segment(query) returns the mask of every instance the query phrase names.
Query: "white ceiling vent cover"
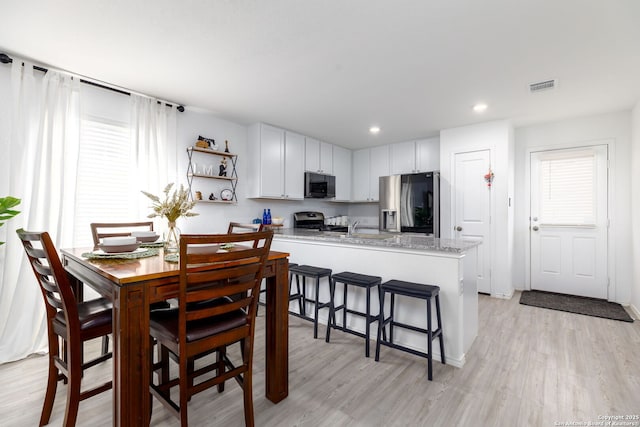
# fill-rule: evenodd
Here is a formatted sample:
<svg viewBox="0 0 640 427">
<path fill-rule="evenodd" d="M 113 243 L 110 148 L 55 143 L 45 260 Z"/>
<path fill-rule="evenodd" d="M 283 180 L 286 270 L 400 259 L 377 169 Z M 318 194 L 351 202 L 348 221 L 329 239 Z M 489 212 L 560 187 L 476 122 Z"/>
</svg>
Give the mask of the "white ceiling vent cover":
<svg viewBox="0 0 640 427">
<path fill-rule="evenodd" d="M 554 89 L 557 85 L 557 80 L 555 79 L 551 79 L 553 80 L 550 80 L 539 82 L 529 84 L 529 89 L 531 93 L 535 93 L 548 90 Z"/>
</svg>

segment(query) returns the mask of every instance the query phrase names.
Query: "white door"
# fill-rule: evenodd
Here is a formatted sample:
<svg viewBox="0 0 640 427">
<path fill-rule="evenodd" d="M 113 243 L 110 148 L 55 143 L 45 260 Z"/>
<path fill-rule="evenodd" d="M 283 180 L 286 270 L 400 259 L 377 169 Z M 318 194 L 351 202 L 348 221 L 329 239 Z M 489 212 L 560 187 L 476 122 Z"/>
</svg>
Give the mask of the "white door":
<svg viewBox="0 0 640 427">
<path fill-rule="evenodd" d="M 477 287 L 479 292 L 491 293 L 491 241 L 490 237 L 491 225 L 491 190 L 484 178 L 490 167 L 490 149 L 470 152 L 458 153 L 454 154 L 454 182 L 452 186 L 452 193 L 455 238 L 474 240 L 481 240 L 482 244 L 478 247 L 477 258 Z"/>
<path fill-rule="evenodd" d="M 607 174 L 608 154 L 606 145 L 581 148 L 544 151 L 531 153 L 531 202 L 530 223 L 531 289 L 607 299 L 608 286 L 608 254 Z"/>
</svg>

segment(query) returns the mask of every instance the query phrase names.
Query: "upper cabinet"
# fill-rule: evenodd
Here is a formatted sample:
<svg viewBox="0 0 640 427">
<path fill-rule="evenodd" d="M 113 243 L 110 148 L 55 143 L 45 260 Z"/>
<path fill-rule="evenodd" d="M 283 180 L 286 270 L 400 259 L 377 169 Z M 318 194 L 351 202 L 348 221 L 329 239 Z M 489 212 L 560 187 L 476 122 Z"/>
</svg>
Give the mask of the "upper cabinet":
<svg viewBox="0 0 640 427">
<path fill-rule="evenodd" d="M 305 171 L 327 174 L 333 174 L 333 152 L 334 146 L 328 143 L 319 141 L 315 139 L 307 137 L 306 139 L 305 162 Z"/>
<path fill-rule="evenodd" d="M 390 145 L 390 172 L 392 175 L 397 174 L 404 174 L 439 170 L 439 138 L 435 137 L 420 140 L 394 144 Z"/>
<path fill-rule="evenodd" d="M 352 201 L 378 202 L 379 198 L 379 176 L 388 176 L 390 172 L 389 155 L 389 145 L 382 146 L 353 151 L 353 170 L 353 182 Z"/>
<path fill-rule="evenodd" d="M 301 135 L 261 123 L 257 123 L 251 126 L 249 130 L 248 152 L 249 156 L 249 173 L 247 174 L 249 183 L 249 197 L 277 198 L 282 199 L 304 199 L 304 164 L 305 138 Z"/>
<path fill-rule="evenodd" d="M 351 193 L 352 171 L 351 165 L 352 157 L 352 151 L 338 146 L 333 146 L 333 174 L 335 175 L 336 185 L 335 201 L 347 201 L 351 200 Z"/>
</svg>

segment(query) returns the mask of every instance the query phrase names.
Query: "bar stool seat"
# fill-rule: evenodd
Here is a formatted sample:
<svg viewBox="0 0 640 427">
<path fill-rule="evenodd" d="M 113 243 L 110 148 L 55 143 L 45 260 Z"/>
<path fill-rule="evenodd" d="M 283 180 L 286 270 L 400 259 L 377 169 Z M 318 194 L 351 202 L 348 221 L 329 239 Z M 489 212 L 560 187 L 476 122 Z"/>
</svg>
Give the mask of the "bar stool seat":
<svg viewBox="0 0 640 427">
<path fill-rule="evenodd" d="M 347 271 L 332 275 L 331 283 L 330 312 L 329 321 L 326 333 L 326 342 L 330 342 L 330 332 L 332 328 L 340 330 L 360 337 L 365 338 L 365 356 L 370 357 L 370 323 L 378 321 L 379 315 L 372 316 L 370 308 L 371 304 L 371 288 L 381 285 L 381 277 L 366 275 Z M 360 287 L 366 289 L 366 312 L 361 312 L 347 307 L 347 290 L 349 285 Z M 347 327 L 347 313 L 363 317 L 365 318 L 365 332 L 364 334 Z M 335 306 L 335 291 L 336 283 L 343 283 L 343 300 L 342 305 Z M 336 325 L 336 319 L 335 312 L 342 309 L 342 326 Z"/>
<path fill-rule="evenodd" d="M 299 265 L 291 266 L 290 264 L 289 270 L 292 275 L 290 279 L 292 279 L 295 274 L 298 293 L 300 295 L 299 278 L 302 277 L 302 296 L 301 301 L 303 302 L 301 312 L 298 316 L 314 323 L 314 339 L 317 338 L 318 326 L 318 311 L 322 308 L 330 308 L 330 302 L 320 302 L 319 299 L 320 279 L 327 277 L 330 285 L 331 281 L 332 270 L 331 269 L 307 265 Z M 306 278 L 315 279 L 315 299 L 308 298 L 306 294 Z M 306 315 L 306 310 L 305 306 L 307 302 L 314 303 L 314 317 L 312 318 Z"/>
<path fill-rule="evenodd" d="M 432 340 L 438 338 L 439 340 L 440 351 L 442 364 L 446 364 L 442 330 L 441 315 L 439 297 L 439 286 L 396 280 L 391 280 L 384 283 L 380 286 L 380 306 L 379 325 L 377 337 L 376 352 L 375 360 L 379 362 L 380 346 L 383 345 L 390 347 L 416 355 L 427 358 L 428 362 L 428 379 L 432 381 Z M 402 323 L 394 320 L 395 295 L 399 295 L 426 300 L 427 306 L 427 329 Z M 422 352 L 397 344 L 393 342 L 393 329 L 395 326 L 427 334 L 427 352 Z M 386 292 L 391 295 L 390 308 L 390 316 L 384 319 L 384 301 Z M 434 298 L 436 307 L 437 329 L 433 330 L 432 323 L 432 317 L 431 298 Z M 389 336 L 389 340 L 386 339 L 386 330 L 385 328 L 388 323 L 390 327 Z"/>
</svg>

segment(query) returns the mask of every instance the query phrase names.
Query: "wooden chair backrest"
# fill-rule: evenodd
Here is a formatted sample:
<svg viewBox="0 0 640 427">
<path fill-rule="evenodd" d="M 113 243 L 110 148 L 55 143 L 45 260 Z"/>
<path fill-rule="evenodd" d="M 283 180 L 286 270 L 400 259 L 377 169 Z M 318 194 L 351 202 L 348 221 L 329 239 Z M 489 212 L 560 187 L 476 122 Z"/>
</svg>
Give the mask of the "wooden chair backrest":
<svg viewBox="0 0 640 427">
<path fill-rule="evenodd" d="M 90 225 L 95 248 L 97 248 L 101 238 L 108 237 L 112 237 L 129 236 L 132 231 L 153 231 L 153 221 L 143 221 L 141 222 L 113 223 L 91 223 Z"/>
<path fill-rule="evenodd" d="M 63 311 L 66 319 L 68 330 L 79 330 L 79 323 L 76 299 L 66 271 L 63 267 L 56 249 L 48 233 L 44 232 L 31 232 L 20 229 L 17 233 L 23 245 L 29 261 L 42 293 L 46 308 L 48 328 L 52 328 L 52 322 L 58 311 Z"/>
<path fill-rule="evenodd" d="M 248 336 L 253 334 L 257 303 L 264 266 L 267 259 L 273 235 L 272 231 L 207 235 L 182 234 L 180 240 L 180 280 L 179 303 L 179 320 L 181 347 L 186 344 L 186 330 L 187 322 L 241 310 L 246 314 L 246 323 L 234 329 L 233 334 Z M 211 341 L 204 340 L 203 347 L 193 353 L 197 355 L 199 350 L 211 348 Z M 205 303 L 217 299 L 215 305 Z M 228 249 L 220 249 L 224 244 Z"/>
<path fill-rule="evenodd" d="M 243 223 L 235 222 L 230 222 L 227 233 L 253 232 L 263 231 L 263 224 Z"/>
</svg>

